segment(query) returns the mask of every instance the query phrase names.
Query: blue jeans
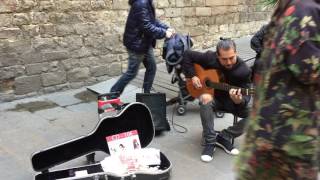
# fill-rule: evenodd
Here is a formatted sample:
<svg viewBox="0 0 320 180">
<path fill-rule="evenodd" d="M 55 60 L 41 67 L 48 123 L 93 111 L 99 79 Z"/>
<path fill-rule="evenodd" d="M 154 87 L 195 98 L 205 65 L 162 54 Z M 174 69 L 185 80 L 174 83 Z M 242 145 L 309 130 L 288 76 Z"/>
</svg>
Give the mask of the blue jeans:
<svg viewBox="0 0 320 180">
<path fill-rule="evenodd" d="M 129 55 L 128 62 L 128 69 L 113 86 L 110 91 L 111 92 L 117 92 L 122 93 L 124 89 L 131 80 L 135 78 L 139 70 L 139 67 L 141 63 L 142 62 L 146 69 L 144 77 L 143 87 L 144 93 L 150 93 L 151 88 L 155 77 L 156 71 L 156 64 L 153 49 L 151 46 L 146 53 L 137 53 L 130 50 L 127 50 Z"/>
</svg>

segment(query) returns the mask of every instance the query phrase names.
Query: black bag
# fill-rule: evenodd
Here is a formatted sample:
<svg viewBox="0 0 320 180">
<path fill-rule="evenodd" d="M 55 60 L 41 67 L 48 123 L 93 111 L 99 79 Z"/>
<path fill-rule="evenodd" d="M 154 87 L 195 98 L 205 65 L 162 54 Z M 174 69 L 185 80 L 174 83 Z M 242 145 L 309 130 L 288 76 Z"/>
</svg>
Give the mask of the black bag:
<svg viewBox="0 0 320 180">
<path fill-rule="evenodd" d="M 137 102 L 141 102 L 147 105 L 149 108 L 151 112 L 154 125 L 154 126 L 156 133 L 159 133 L 163 131 L 168 131 L 170 130 L 170 126 L 167 120 L 166 113 L 166 95 L 163 93 L 137 93 L 136 96 L 136 100 Z"/>
<path fill-rule="evenodd" d="M 129 180 L 133 179 L 138 180 L 169 180 L 171 173 L 171 163 L 164 154 L 160 152 L 160 157 L 161 163 L 159 168 L 162 172 L 157 174 L 147 173 L 131 173 L 121 177 L 113 174 L 109 174 L 104 172 L 100 163 L 84 166 L 60 170 L 48 171 L 55 166 L 85 155 L 90 154 L 95 151 L 103 151 L 109 154 L 109 149 L 105 138 L 108 136 L 133 130 L 137 130 L 140 139 L 140 143 L 142 148 L 146 147 L 152 140 L 154 136 L 154 131 L 151 113 L 147 106 L 141 103 L 136 102 L 128 104 L 117 116 L 106 117 L 100 120 L 94 131 L 85 136 L 80 137 L 37 152 L 32 155 L 31 161 L 34 170 L 40 173 L 35 176 L 35 180 L 75 179 L 80 180 L 96 179 L 103 180 L 122 180 L 120 179 Z M 87 175 L 80 177 L 75 176 L 79 171 L 83 171 L 87 172 Z"/>
</svg>

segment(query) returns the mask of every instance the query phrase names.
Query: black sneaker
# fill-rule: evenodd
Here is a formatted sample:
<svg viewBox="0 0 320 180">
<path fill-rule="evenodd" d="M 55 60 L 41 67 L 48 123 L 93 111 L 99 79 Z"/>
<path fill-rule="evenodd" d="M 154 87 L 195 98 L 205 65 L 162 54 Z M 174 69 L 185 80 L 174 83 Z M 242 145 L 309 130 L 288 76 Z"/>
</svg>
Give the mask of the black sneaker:
<svg viewBox="0 0 320 180">
<path fill-rule="evenodd" d="M 219 134 L 217 136 L 216 142 L 217 140 L 216 145 L 221 148 L 227 153 L 233 155 L 237 155 L 239 154 L 239 150 L 234 147 L 230 141 L 224 138 Z"/>
<path fill-rule="evenodd" d="M 215 145 L 213 144 L 211 145 L 206 145 L 203 150 L 201 156 L 201 160 L 205 162 L 209 162 L 212 161 L 214 155 L 215 149 Z"/>
</svg>

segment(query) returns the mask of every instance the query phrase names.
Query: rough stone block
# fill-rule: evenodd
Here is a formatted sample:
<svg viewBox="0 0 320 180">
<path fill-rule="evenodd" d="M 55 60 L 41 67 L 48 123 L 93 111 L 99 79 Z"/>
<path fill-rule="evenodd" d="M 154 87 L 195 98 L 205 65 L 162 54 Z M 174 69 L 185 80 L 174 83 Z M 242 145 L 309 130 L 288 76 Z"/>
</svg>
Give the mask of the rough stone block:
<svg viewBox="0 0 320 180">
<path fill-rule="evenodd" d="M 43 38 L 56 36 L 56 30 L 55 25 L 51 24 L 44 24 L 46 25 L 40 25 L 39 27 L 39 31 L 42 38 L 43 36 Z"/>
<path fill-rule="evenodd" d="M 212 15 L 216 15 L 220 14 L 221 15 L 226 13 L 226 9 L 229 7 L 225 6 L 216 6 L 218 7 L 213 7 L 212 10 Z"/>
<path fill-rule="evenodd" d="M 223 17 L 223 18 L 224 23 L 222 24 L 230 24 L 235 22 L 233 22 L 234 20 L 235 13 L 228 13 L 230 14 L 225 14 Z"/>
<path fill-rule="evenodd" d="M 30 50 L 31 46 L 31 41 L 29 40 L 12 40 L 7 44 L 6 49 L 6 51 L 9 53 L 16 53 L 21 54 L 29 50 Z"/>
<path fill-rule="evenodd" d="M 114 60 L 124 61 L 128 59 L 128 54 L 126 53 L 124 54 L 118 54 L 116 59 Z M 156 43 L 159 44 L 161 43 Z M 112 59 L 114 58 L 109 58 Z M 162 46 L 161 45 L 161 47 L 162 47 Z"/>
<path fill-rule="evenodd" d="M 73 34 L 75 31 L 73 27 L 74 26 L 66 25 L 57 25 L 56 28 L 56 35 L 59 36 L 64 36 Z"/>
<path fill-rule="evenodd" d="M 198 25 L 198 19 L 196 18 L 185 18 L 185 21 L 184 22 L 186 26 L 194 26 Z"/>
<path fill-rule="evenodd" d="M 0 13 L 8 13 L 17 11 L 18 1 L 12 0 L 3 0 L 1 1 L 0 2 Z"/>
<path fill-rule="evenodd" d="M 52 93 L 56 91 L 56 88 L 53 86 L 49 86 L 51 87 L 43 87 L 42 92 L 47 93 Z"/>
<path fill-rule="evenodd" d="M 192 27 L 188 28 L 189 31 L 191 36 L 199 36 L 204 35 L 207 31 L 204 26 L 194 26 L 196 27 Z"/>
<path fill-rule="evenodd" d="M 13 25 L 16 25 L 17 26 L 30 24 L 30 20 L 31 22 L 29 14 L 25 13 L 17 13 L 13 15 L 13 19 L 12 21 Z"/>
<path fill-rule="evenodd" d="M 43 72 L 47 72 L 49 68 L 48 69 L 49 63 L 45 62 L 47 63 L 42 63 L 30 64 L 26 65 L 26 71 L 27 75 L 32 75 L 39 74 Z"/>
<path fill-rule="evenodd" d="M 63 84 L 55 85 L 55 89 L 58 91 L 70 89 L 69 84 L 70 83 L 67 83 Z"/>
<path fill-rule="evenodd" d="M 59 61 L 52 61 L 54 62 L 50 62 L 48 67 L 48 71 L 50 72 L 65 71 L 63 64 Z"/>
<path fill-rule="evenodd" d="M 108 75 L 113 76 L 119 75 L 121 72 L 121 63 L 117 62 L 113 62 L 115 63 L 111 63 L 109 66 L 108 71 Z"/>
<path fill-rule="evenodd" d="M 248 21 L 248 13 L 243 12 L 239 14 L 239 21 L 240 23 L 244 23 Z"/>
<path fill-rule="evenodd" d="M 15 100 L 15 96 L 14 96 L 13 92 L 8 93 L 6 92 L 4 93 L 0 93 L 0 103 L 5 102 L 11 101 Z M 3 168 L 0 167 L 2 170 Z M 5 165 L 6 167 L 8 166 L 6 165 Z"/>
<path fill-rule="evenodd" d="M 73 82 L 68 85 L 73 89 L 77 89 L 83 87 L 85 85 L 84 82 Z"/>
<path fill-rule="evenodd" d="M 58 38 L 55 39 L 55 41 L 58 45 L 59 46 L 63 48 L 61 49 L 68 49 L 66 50 L 71 51 L 79 49 L 83 46 L 82 37 L 77 35 L 71 35 L 67 36 Z"/>
<path fill-rule="evenodd" d="M 8 67 L 4 68 L 0 68 L 0 78 L 1 80 L 13 78 L 15 77 L 15 73 L 13 69 L 12 68 L 11 66 L 10 68 Z"/>
<path fill-rule="evenodd" d="M 80 65 L 82 67 L 90 67 L 102 65 L 104 65 L 107 63 L 100 63 L 101 61 L 102 60 L 98 57 L 92 56 L 94 57 L 87 57 L 79 59 Z"/>
<path fill-rule="evenodd" d="M 216 18 L 216 24 L 219 25 L 224 24 L 224 15 L 217 15 Z"/>
<path fill-rule="evenodd" d="M 211 8 L 207 7 L 196 7 L 196 16 L 211 16 Z"/>
<path fill-rule="evenodd" d="M 188 7 L 186 8 L 182 8 L 182 15 L 186 17 L 190 17 L 195 16 L 196 12 L 195 8 L 193 7 Z"/>
<path fill-rule="evenodd" d="M 176 5 L 176 0 L 169 0 L 170 7 L 175 7 Z"/>
<path fill-rule="evenodd" d="M 199 17 L 197 18 L 199 23 L 197 24 L 204 25 L 214 25 L 215 23 L 215 17 L 211 16 L 202 16 L 204 17 Z"/>
<path fill-rule="evenodd" d="M 90 71 L 92 75 L 92 76 L 99 77 L 97 76 L 102 76 L 108 74 L 107 69 L 108 71 L 108 65 L 103 65 L 105 66 L 96 66 L 91 68 Z"/>
<path fill-rule="evenodd" d="M 109 64 L 116 61 L 120 60 L 116 55 L 110 54 L 106 54 L 108 55 L 101 56 L 101 57 L 98 64 Z M 128 56 L 127 54 L 123 56 L 122 56 L 121 60 L 127 60 Z"/>
<path fill-rule="evenodd" d="M 205 0 L 191 0 L 191 5 L 194 6 L 205 6 Z"/>
<path fill-rule="evenodd" d="M 39 10 L 42 11 L 50 11 L 55 9 L 55 5 L 53 1 L 45 0 L 43 1 L 39 1 Z"/>
<path fill-rule="evenodd" d="M 165 17 L 165 11 L 162 9 L 157 9 L 156 14 L 156 16 L 157 18 L 163 20 L 161 19 L 165 19 L 162 17 Z"/>
<path fill-rule="evenodd" d="M 113 1 L 113 5 L 112 8 L 115 9 L 129 9 L 129 7 L 128 0 L 115 0 L 117 1 Z"/>
<path fill-rule="evenodd" d="M 157 1 L 157 8 L 166 8 L 170 6 L 170 4 L 168 0 L 160 0 L 162 1 Z"/>
<path fill-rule="evenodd" d="M 9 14 L 0 14 L 0 19 L 1 19 L 0 23 L 0 27 L 7 27 L 12 26 L 12 16 Z M 0 1 L 0 6 L 1 6 L 1 2 Z M 1 7 L 0 8 L 1 10 Z"/>
<path fill-rule="evenodd" d="M 219 26 L 219 31 L 226 32 L 230 29 L 228 29 L 228 24 L 224 24 Z"/>
<path fill-rule="evenodd" d="M 0 81 L 0 92 L 11 93 L 13 92 L 14 88 L 14 78 L 8 78 L 10 79 L 5 79 Z"/>
<path fill-rule="evenodd" d="M 9 53 L 7 54 L 0 54 L 0 67 L 4 67 L 11 66 L 15 65 L 22 64 L 22 60 L 20 58 L 18 54 L 13 53 Z"/>
<path fill-rule="evenodd" d="M 25 75 L 25 67 L 22 65 L 13 65 L 15 66 L 3 67 L 5 68 L 0 68 L 0 80 L 3 79 L 7 79 L 20 76 Z"/>
<path fill-rule="evenodd" d="M 239 4 L 239 0 L 224 0 L 224 5 L 230 6 L 233 5 L 238 5 Z"/>
<path fill-rule="evenodd" d="M 191 6 L 191 0 L 176 0 L 176 6 L 179 7 L 186 7 Z"/>
<path fill-rule="evenodd" d="M 224 5 L 226 0 L 206 0 L 205 5 L 208 6 L 215 6 Z"/>
<path fill-rule="evenodd" d="M 22 25 L 21 28 L 25 37 L 25 39 L 33 38 L 39 35 L 39 26 L 37 25 Z"/>
<path fill-rule="evenodd" d="M 24 63 L 25 64 L 29 64 L 43 62 L 43 60 L 42 56 L 39 52 L 32 49 L 30 50 L 29 50 L 25 52 L 20 56 Z"/>
<path fill-rule="evenodd" d="M 51 51 L 47 52 L 42 52 L 43 60 L 46 61 L 61 60 L 69 58 L 69 54 L 68 51 Z"/>
<path fill-rule="evenodd" d="M 113 35 L 99 36 L 91 35 L 84 39 L 84 45 L 88 47 L 92 47 L 95 51 L 92 52 L 96 55 L 98 55 L 105 54 L 112 51 L 113 53 L 122 52 L 123 52 L 123 46 L 120 40 L 120 39 L 119 35 Z"/>
<path fill-rule="evenodd" d="M 24 76 L 16 78 L 15 79 L 15 94 L 19 95 L 26 94 L 31 92 L 38 91 L 41 87 L 41 80 L 39 75 L 35 75 L 31 76 Z"/>
<path fill-rule="evenodd" d="M 238 13 L 234 13 L 233 23 L 239 23 L 240 21 L 240 14 Z"/>
<path fill-rule="evenodd" d="M 93 10 L 102 9 L 106 9 L 108 7 L 106 3 L 109 3 L 104 1 L 104 0 L 91 0 L 90 3 Z M 110 1 L 109 4 L 111 4 Z"/>
<path fill-rule="evenodd" d="M 182 18 L 180 17 L 173 17 L 175 18 L 171 18 L 171 24 L 173 24 L 176 29 L 180 27 L 181 28 L 183 28 L 184 24 L 184 22 Z M 160 41 L 159 43 L 156 43 L 160 45 Z M 160 48 L 162 47 L 161 45 Z"/>
<path fill-rule="evenodd" d="M 32 44 L 33 48 L 37 51 L 47 50 L 51 50 L 56 49 L 57 45 L 52 38 L 35 38 L 34 40 L 33 38 L 33 42 Z"/>
<path fill-rule="evenodd" d="M 219 27 L 216 25 L 213 25 L 209 26 L 209 33 L 212 34 L 217 34 L 219 31 Z"/>
<path fill-rule="evenodd" d="M 57 6 L 57 10 L 64 12 L 66 12 L 72 10 L 73 6 L 72 5 L 72 1 L 66 0 L 56 0 L 55 3 L 56 8 Z"/>
<path fill-rule="evenodd" d="M 63 71 L 57 71 L 59 72 L 55 72 L 45 73 L 41 75 L 42 82 L 43 86 L 46 86 L 44 87 L 60 84 L 62 84 L 66 82 L 66 73 Z"/>
<path fill-rule="evenodd" d="M 87 48 L 83 47 L 80 49 L 78 49 L 71 52 L 70 53 L 71 58 L 81 58 L 91 56 L 92 54 L 91 50 Z"/>
<path fill-rule="evenodd" d="M 168 17 L 180 17 L 181 15 L 181 8 L 168 8 L 166 9 L 165 10 L 165 16 Z"/>
<path fill-rule="evenodd" d="M 41 24 L 48 23 L 49 21 L 49 14 L 44 12 L 30 12 L 31 19 L 31 23 L 34 24 Z"/>
<path fill-rule="evenodd" d="M 90 11 L 91 9 L 91 5 L 90 1 L 86 0 L 85 1 L 83 0 L 79 0 L 75 1 L 72 1 L 72 6 L 71 6 L 73 11 Z"/>
<path fill-rule="evenodd" d="M 21 0 L 23 1 L 19 1 L 19 3 L 18 7 L 19 11 L 24 12 L 29 10 L 29 11 L 37 6 L 37 2 L 34 0 Z"/>
<path fill-rule="evenodd" d="M 68 72 L 67 73 L 67 78 L 69 82 L 80 82 L 90 77 L 90 72 L 88 67 L 83 67 L 85 68 L 75 68 L 71 70 Z"/>
<path fill-rule="evenodd" d="M 21 37 L 21 33 L 22 33 L 20 29 L 21 28 L 1 28 L 0 26 L 0 40 L 3 39 L 17 39 L 20 35 Z"/>
<path fill-rule="evenodd" d="M 71 70 L 73 68 L 77 67 L 81 67 L 80 60 L 78 59 L 68 59 L 66 60 L 62 60 L 61 62 L 63 66 L 66 70 Z"/>
<path fill-rule="evenodd" d="M 64 13 L 59 12 L 51 13 L 49 16 L 49 20 L 51 23 L 58 24 L 72 24 L 81 23 L 85 21 L 82 14 L 84 13 L 77 11 L 70 11 L 72 12 Z"/>
</svg>

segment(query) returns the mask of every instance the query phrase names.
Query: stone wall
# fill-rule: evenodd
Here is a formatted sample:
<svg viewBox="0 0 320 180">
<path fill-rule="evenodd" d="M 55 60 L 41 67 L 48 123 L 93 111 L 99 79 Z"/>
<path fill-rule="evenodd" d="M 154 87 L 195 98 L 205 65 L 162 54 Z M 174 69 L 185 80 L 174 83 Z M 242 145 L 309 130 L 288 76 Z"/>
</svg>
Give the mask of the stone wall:
<svg viewBox="0 0 320 180">
<path fill-rule="evenodd" d="M 73 88 L 77 88 L 99 82 L 120 74 L 125 70 L 127 55 L 122 43 L 122 36 L 129 7 L 128 0 L 0 0 L 0 101 L 5 101 Z M 269 16 L 270 12 L 261 10 L 257 4 L 258 0 L 155 0 L 158 18 L 182 33 L 190 33 L 195 43 L 195 48 L 207 48 L 213 46 L 220 36 L 225 36 L 234 38 L 252 34 L 264 23 Z M 162 41 L 159 41 L 155 54 L 159 56 L 161 52 Z"/>
</svg>

